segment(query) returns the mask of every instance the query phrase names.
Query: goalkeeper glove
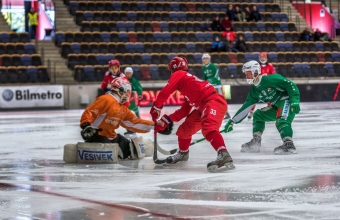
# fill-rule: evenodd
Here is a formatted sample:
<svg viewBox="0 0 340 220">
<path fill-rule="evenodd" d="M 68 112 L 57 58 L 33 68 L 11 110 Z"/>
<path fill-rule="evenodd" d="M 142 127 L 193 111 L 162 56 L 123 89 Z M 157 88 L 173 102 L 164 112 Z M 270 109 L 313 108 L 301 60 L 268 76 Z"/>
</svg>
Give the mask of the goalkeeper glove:
<svg viewBox="0 0 340 220">
<path fill-rule="evenodd" d="M 103 129 L 91 126 L 91 124 L 87 122 L 86 122 L 82 124 L 81 127 L 83 130 L 81 131 L 81 135 L 84 140 L 85 141 L 89 141 L 94 137 L 97 135 L 98 135 L 98 131 L 100 131 Z"/>
</svg>

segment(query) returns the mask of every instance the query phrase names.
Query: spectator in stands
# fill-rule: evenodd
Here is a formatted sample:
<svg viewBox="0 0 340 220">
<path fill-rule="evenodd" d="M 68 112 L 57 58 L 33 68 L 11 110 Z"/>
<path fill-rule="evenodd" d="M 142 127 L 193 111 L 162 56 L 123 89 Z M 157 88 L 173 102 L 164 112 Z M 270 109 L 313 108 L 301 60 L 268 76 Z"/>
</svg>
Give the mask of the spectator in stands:
<svg viewBox="0 0 340 220">
<path fill-rule="evenodd" d="M 256 22 L 262 20 L 261 15 L 259 11 L 260 10 L 258 10 L 256 5 L 253 5 L 253 6 L 250 16 L 250 21 L 254 21 Z"/>
<path fill-rule="evenodd" d="M 31 11 L 28 13 L 27 18 L 28 16 L 29 33 L 31 39 L 35 39 L 36 35 L 36 29 L 38 25 L 38 15 L 36 11 L 35 13 L 35 8 L 31 8 Z"/>
<path fill-rule="evenodd" d="M 323 33 L 317 28 L 314 33 L 314 41 L 325 41 L 329 40 L 329 36 L 328 33 Z"/>
<path fill-rule="evenodd" d="M 225 40 L 228 36 L 230 41 L 234 41 L 236 37 L 236 35 L 234 31 L 230 31 L 226 32 L 222 32 L 222 36 Z"/>
<path fill-rule="evenodd" d="M 230 20 L 228 15 L 226 15 L 222 21 L 221 23 L 222 27 L 223 32 L 224 31 L 228 31 L 226 32 L 231 31 L 232 31 L 232 25 L 231 20 Z"/>
<path fill-rule="evenodd" d="M 310 31 L 308 27 L 306 27 L 304 31 L 301 33 L 301 37 L 300 37 L 302 41 L 312 41 L 314 40 L 313 33 Z"/>
<path fill-rule="evenodd" d="M 211 31 L 212 30 L 212 26 L 209 19 L 206 19 L 206 22 L 202 24 L 202 30 L 205 31 Z"/>
<path fill-rule="evenodd" d="M 231 4 L 227 6 L 229 7 L 228 8 L 226 14 L 229 18 L 231 21 L 235 21 L 235 12 L 233 8 L 233 5 Z"/>
<path fill-rule="evenodd" d="M 217 15 L 212 22 L 211 26 L 213 31 L 220 31 L 218 32 L 222 31 L 222 28 L 220 20 L 218 15 Z"/>
<path fill-rule="evenodd" d="M 245 15 L 245 13 L 240 10 L 239 6 L 236 6 L 235 9 L 235 21 L 241 21 L 239 22 L 247 21 Z"/>
<path fill-rule="evenodd" d="M 235 47 L 235 42 L 233 41 L 231 41 L 230 36 L 227 36 L 225 39 L 225 50 L 228 52 L 238 52 L 238 51 Z"/>
<path fill-rule="evenodd" d="M 219 37 L 217 36 L 216 35 L 215 40 L 212 44 L 212 46 L 210 52 L 221 52 L 225 51 L 225 45 L 221 42 Z"/>
<path fill-rule="evenodd" d="M 235 47 L 238 51 L 242 52 L 246 52 L 247 50 L 247 46 L 245 41 L 242 35 L 239 35 L 236 42 Z"/>
<path fill-rule="evenodd" d="M 248 6 L 246 6 L 244 12 L 246 21 L 249 21 L 247 22 L 251 21 L 251 14 L 250 10 Z"/>
</svg>

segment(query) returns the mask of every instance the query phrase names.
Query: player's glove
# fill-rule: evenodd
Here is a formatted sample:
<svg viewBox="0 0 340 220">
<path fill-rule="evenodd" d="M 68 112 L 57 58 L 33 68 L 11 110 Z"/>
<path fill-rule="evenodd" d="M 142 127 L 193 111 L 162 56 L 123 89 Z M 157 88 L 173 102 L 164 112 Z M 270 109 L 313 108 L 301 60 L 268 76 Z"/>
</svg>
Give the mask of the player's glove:
<svg viewBox="0 0 340 220">
<path fill-rule="evenodd" d="M 98 135 L 98 131 L 100 131 L 103 129 L 91 126 L 91 124 L 87 122 L 86 122 L 82 124 L 81 127 L 83 130 L 81 131 L 81 135 L 84 140 L 85 141 L 89 141 L 97 135 Z"/>
<path fill-rule="evenodd" d="M 155 131 L 161 134 L 168 135 L 170 135 L 172 131 L 173 127 L 173 123 L 169 116 L 165 114 L 161 118 L 155 125 Z"/>
<path fill-rule="evenodd" d="M 290 108 L 291 112 L 292 112 L 296 114 L 298 114 L 300 111 L 300 103 L 298 102 L 293 102 L 290 104 Z"/>
<path fill-rule="evenodd" d="M 225 133 L 232 131 L 233 129 L 234 121 L 231 119 L 229 119 L 229 120 L 225 126 L 224 128 L 224 132 L 227 132 Z"/>
<path fill-rule="evenodd" d="M 139 101 L 143 100 L 143 96 L 141 95 L 138 96 L 138 101 Z"/>
<path fill-rule="evenodd" d="M 150 110 L 150 114 L 152 118 L 152 121 L 156 122 L 160 116 L 160 115 L 162 108 L 163 107 L 159 108 L 158 108 L 154 106 L 152 106 L 152 108 Z"/>
</svg>

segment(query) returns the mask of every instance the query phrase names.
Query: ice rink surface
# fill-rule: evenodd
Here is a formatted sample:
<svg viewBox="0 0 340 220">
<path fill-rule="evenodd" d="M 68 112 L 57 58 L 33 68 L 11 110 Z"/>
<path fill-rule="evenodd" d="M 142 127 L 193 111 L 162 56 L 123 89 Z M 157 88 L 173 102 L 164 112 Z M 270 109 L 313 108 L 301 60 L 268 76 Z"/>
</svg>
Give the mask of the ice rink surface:
<svg viewBox="0 0 340 220">
<path fill-rule="evenodd" d="M 293 124 L 295 145 L 298 151 L 297 155 L 274 155 L 273 149 L 282 144 L 274 123 L 268 123 L 264 134 L 260 153 L 252 154 L 240 152 L 240 146 L 251 139 L 252 123 L 246 120 L 234 126 L 234 131 L 223 136 L 237 168 L 229 172 L 211 173 L 206 172 L 206 164 L 217 157 L 212 147 L 205 141 L 190 147 L 190 161 L 181 164 L 162 166 L 155 166 L 151 158 L 145 158 L 139 161 L 127 161 L 112 165 L 65 164 L 62 160 L 64 144 L 81 142 L 79 120 L 83 110 L 12 112 L 0 112 L 0 219 L 94 220 L 139 219 L 315 219 L 340 219 L 340 102 L 321 102 L 319 103 L 302 103 L 301 113 L 297 115 Z M 177 138 L 174 131 L 170 136 L 158 136 L 160 146 L 169 150 L 177 147 Z M 241 105 L 229 105 L 229 110 L 232 116 Z M 142 108 L 142 117 L 149 118 L 149 108 Z M 170 113 L 177 107 L 166 107 L 163 112 Z M 193 137 L 194 141 L 203 137 L 199 132 Z M 153 140 L 153 132 L 142 136 Z M 159 158 L 167 157 L 158 153 Z M 122 134 L 125 129 L 118 129 Z"/>
</svg>

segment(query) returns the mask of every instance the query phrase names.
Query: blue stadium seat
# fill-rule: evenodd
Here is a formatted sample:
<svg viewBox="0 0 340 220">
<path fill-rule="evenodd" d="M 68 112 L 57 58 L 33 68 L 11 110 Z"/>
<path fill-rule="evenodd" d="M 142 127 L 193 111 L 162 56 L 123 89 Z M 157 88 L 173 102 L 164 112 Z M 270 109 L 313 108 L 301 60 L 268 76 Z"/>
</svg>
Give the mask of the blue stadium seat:
<svg viewBox="0 0 340 220">
<path fill-rule="evenodd" d="M 135 53 L 135 44 L 133 43 L 127 43 L 125 44 L 127 52 L 130 53 Z"/>
<path fill-rule="evenodd" d="M 205 40 L 205 36 L 203 32 L 197 32 L 196 35 L 197 42 L 198 41 L 204 42 Z"/>
<path fill-rule="evenodd" d="M 331 77 L 334 77 L 335 75 L 335 73 L 334 68 L 332 63 L 328 62 L 325 64 L 325 68 L 327 69 L 327 75 Z"/>
<path fill-rule="evenodd" d="M 92 66 L 85 66 L 84 69 L 85 79 L 82 80 L 87 81 L 94 81 L 96 80 L 94 71 L 94 67 Z"/>
<path fill-rule="evenodd" d="M 138 53 L 144 53 L 144 44 L 142 43 L 135 43 L 135 52 Z"/>
<path fill-rule="evenodd" d="M 334 62 L 340 62 L 340 53 L 338 52 L 332 52 L 333 63 Z"/>
<path fill-rule="evenodd" d="M 125 32 L 119 32 L 118 36 L 121 43 L 122 42 L 129 42 L 128 34 Z"/>
<path fill-rule="evenodd" d="M 72 53 L 77 54 L 81 53 L 81 47 L 79 43 L 72 43 L 71 45 L 71 49 Z"/>
<path fill-rule="evenodd" d="M 284 33 L 282 32 L 276 32 L 276 36 L 279 42 L 280 41 L 285 41 Z"/>
<path fill-rule="evenodd" d="M 170 4 L 171 8 L 171 11 L 179 11 L 179 4 L 177 3 L 172 3 Z"/>
<path fill-rule="evenodd" d="M 173 21 L 179 21 L 178 13 L 176 12 L 170 12 L 169 17 L 170 15 L 170 20 Z"/>
<path fill-rule="evenodd" d="M 108 32 L 102 32 L 101 35 L 102 41 L 105 42 L 111 42 L 110 37 L 110 33 Z"/>
<path fill-rule="evenodd" d="M 151 75 L 151 79 L 154 80 L 159 80 L 159 76 L 158 65 L 150 65 L 149 69 L 150 68 Z"/>
<path fill-rule="evenodd" d="M 196 61 L 196 63 L 202 63 L 202 53 L 196 53 L 195 52 L 194 57 Z"/>
<path fill-rule="evenodd" d="M 258 22 L 257 25 L 258 31 L 262 32 L 267 30 L 266 29 L 266 28 L 264 23 L 262 22 Z"/>
<path fill-rule="evenodd" d="M 253 54 L 249 53 L 245 53 L 245 58 L 247 62 L 255 59 L 253 59 Z"/>
<path fill-rule="evenodd" d="M 231 78 L 236 78 L 238 77 L 237 66 L 234 64 L 229 63 L 228 66 L 228 70 Z"/>
<path fill-rule="evenodd" d="M 286 51 L 285 47 L 285 43 L 281 42 L 277 42 L 277 49 L 278 51 L 282 51 L 282 52 Z"/>
<path fill-rule="evenodd" d="M 117 22 L 117 25 L 116 23 L 119 32 L 123 32 L 122 31 L 126 32 L 127 30 L 127 28 L 125 22 Z"/>
<path fill-rule="evenodd" d="M 116 59 L 115 58 L 113 54 L 106 54 L 105 56 L 106 64 L 108 64 L 110 60 Z"/>
<path fill-rule="evenodd" d="M 278 62 L 278 58 L 277 53 L 270 53 L 268 54 L 269 60 L 269 62 L 273 62 L 274 63 Z"/>
<path fill-rule="evenodd" d="M 121 11 L 122 10 L 121 5 L 121 3 L 119 2 L 113 2 L 113 5 L 114 11 Z"/>
<path fill-rule="evenodd" d="M 4 43 L 6 43 L 10 42 L 10 36 L 7 32 L 4 32 L 0 33 L 0 41 Z"/>
<path fill-rule="evenodd" d="M 160 22 L 160 27 L 162 32 L 166 31 L 170 31 L 169 30 L 168 22 Z"/>
<path fill-rule="evenodd" d="M 31 56 L 29 55 L 22 55 L 21 57 L 21 61 L 24 66 L 30 66 L 31 64 Z"/>
<path fill-rule="evenodd" d="M 146 64 L 151 64 L 151 55 L 147 53 L 143 53 L 142 55 L 142 59 L 145 65 Z"/>
<path fill-rule="evenodd" d="M 85 11 L 84 13 L 84 17 L 86 21 L 93 21 L 93 12 L 89 11 Z"/>
<path fill-rule="evenodd" d="M 168 56 L 169 61 L 174 57 L 177 55 L 174 53 L 169 53 Z"/>
<path fill-rule="evenodd" d="M 141 80 L 142 77 L 140 67 L 139 65 L 133 65 L 131 66 L 133 70 L 133 75 L 137 80 Z"/>
<path fill-rule="evenodd" d="M 286 13 L 281 13 L 279 14 L 281 22 L 289 22 L 289 21 L 288 17 Z"/>
<path fill-rule="evenodd" d="M 163 42 L 164 41 L 163 37 L 163 33 L 159 32 L 155 32 L 154 34 L 154 38 L 156 42 Z"/>
<path fill-rule="evenodd" d="M 298 77 L 302 77 L 304 76 L 303 71 L 303 69 L 302 64 L 298 63 L 294 63 L 294 67 L 295 75 Z"/>
<path fill-rule="evenodd" d="M 187 48 L 187 51 L 193 53 L 197 52 L 196 51 L 196 47 L 195 43 L 190 43 L 192 42 L 186 44 Z"/>
<path fill-rule="evenodd" d="M 98 65 L 106 65 L 107 64 L 106 60 L 106 56 L 103 54 L 98 54 L 97 53 L 96 58 Z"/>
<path fill-rule="evenodd" d="M 244 34 L 245 38 L 245 40 L 249 42 L 253 42 L 254 41 L 253 37 L 253 33 L 251 32 L 245 32 L 245 36 Z"/>
<path fill-rule="evenodd" d="M 27 68 L 27 72 L 29 76 L 29 82 L 38 82 L 37 69 L 37 67 L 33 66 L 28 66 Z"/>
<path fill-rule="evenodd" d="M 210 42 L 211 42 L 215 39 L 213 39 L 213 34 L 210 32 L 204 32 L 204 37 L 205 41 Z"/>
<path fill-rule="evenodd" d="M 75 15 L 77 10 L 78 10 L 78 2 L 74 1 L 71 1 L 69 5 L 69 10 L 72 15 Z"/>
<path fill-rule="evenodd" d="M 37 53 L 35 47 L 35 45 L 31 43 L 26 43 L 25 46 L 25 50 L 27 54 L 36 54 Z"/>
<path fill-rule="evenodd" d="M 130 21 L 131 22 L 126 22 L 125 28 L 126 26 L 127 31 L 131 31 L 134 32 L 135 30 L 135 23 Z"/>
<path fill-rule="evenodd" d="M 138 2 L 138 7 L 140 11 L 146 11 L 147 10 L 147 6 L 145 2 L 140 2 L 139 4 Z"/>
<path fill-rule="evenodd" d="M 309 77 L 311 73 L 310 72 L 310 68 L 309 63 L 302 63 L 302 65 L 303 73 L 305 77 Z"/>
<path fill-rule="evenodd" d="M 59 47 L 61 46 L 64 41 L 65 43 L 65 36 L 64 32 L 56 32 L 55 35 L 55 45 Z"/>
<path fill-rule="evenodd" d="M 184 12 L 178 12 L 177 16 L 179 21 L 186 21 L 187 20 L 186 17 L 186 13 Z"/>
<path fill-rule="evenodd" d="M 161 37 L 163 37 L 163 41 L 166 42 L 171 42 L 171 33 L 169 32 L 163 32 L 163 36 Z"/>
<path fill-rule="evenodd" d="M 315 42 L 316 50 L 319 51 L 324 51 L 324 46 L 322 42 Z"/>
<path fill-rule="evenodd" d="M 285 51 L 290 52 L 288 51 L 293 51 L 293 46 L 292 42 L 285 42 Z"/>
<path fill-rule="evenodd" d="M 136 21 L 137 19 L 136 20 L 137 16 L 136 12 L 131 12 L 130 10 L 127 14 L 129 22 L 130 21 Z"/>
<path fill-rule="evenodd" d="M 261 13 L 265 12 L 265 8 L 264 4 L 256 4 L 257 7 L 260 13 Z"/>
<path fill-rule="evenodd" d="M 272 14 L 273 21 L 278 22 L 282 21 L 281 20 L 279 13 L 272 13 L 271 16 Z"/>
<path fill-rule="evenodd" d="M 280 25 L 281 30 L 282 32 L 289 31 L 288 25 L 289 24 L 285 22 L 281 22 Z"/>
</svg>

